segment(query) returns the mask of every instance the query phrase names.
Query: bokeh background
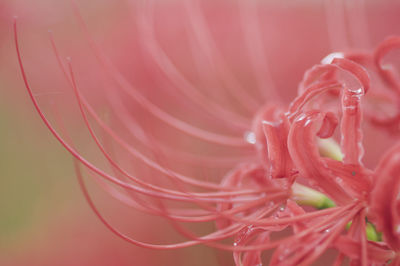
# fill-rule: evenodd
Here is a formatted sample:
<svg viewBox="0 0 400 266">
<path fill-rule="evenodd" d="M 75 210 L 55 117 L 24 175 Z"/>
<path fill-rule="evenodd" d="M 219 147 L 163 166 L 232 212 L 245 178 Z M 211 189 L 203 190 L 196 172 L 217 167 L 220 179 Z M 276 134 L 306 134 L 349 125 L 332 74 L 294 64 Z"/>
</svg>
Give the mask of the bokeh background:
<svg viewBox="0 0 400 266">
<path fill-rule="evenodd" d="M 28 74 L 35 92 L 46 112 L 54 99 L 61 110 L 61 116 L 76 137 L 83 133 L 82 125 L 75 121 L 79 114 L 61 74 L 51 48 L 48 30 L 52 30 L 62 55 L 72 57 L 77 72 L 95 104 L 101 107 L 102 99 L 96 97 L 97 88 L 104 84 L 97 71 L 98 66 L 89 45 L 73 11 L 70 1 L 52 0 L 1 0 L 0 5 L 0 265 L 218 265 L 229 265 L 233 263 L 229 254 L 202 247 L 173 251 L 153 251 L 135 247 L 114 236 L 101 224 L 88 207 L 77 184 L 70 156 L 57 142 L 45 127 L 33 107 L 23 84 L 17 62 L 12 28 L 13 16 L 18 14 L 18 23 L 21 46 Z M 287 102 L 296 94 L 296 85 L 301 79 L 304 70 L 318 62 L 335 47 L 346 49 L 340 41 L 334 41 L 326 19 L 327 12 L 322 1 L 254 1 L 258 8 L 262 49 L 278 94 Z M 119 69 L 132 83 L 142 86 L 150 100 L 165 83 L 159 72 L 145 50 L 146 44 L 137 29 L 135 12 L 140 12 L 134 1 L 76 0 L 78 5 L 93 37 Z M 250 65 L 248 47 L 242 42 L 244 37 L 239 19 L 240 7 L 237 1 L 199 1 L 207 14 L 208 22 L 219 48 L 236 75 L 250 88 L 255 86 L 253 69 Z M 155 27 L 161 44 L 185 73 L 190 76 L 193 67 L 187 47 L 187 41 L 192 37 L 185 30 L 186 17 L 180 1 L 155 1 L 157 6 Z M 400 4 L 396 1 L 366 1 L 365 17 L 370 41 L 367 45 L 354 37 L 350 38 L 351 47 L 366 48 L 376 44 L 389 34 L 400 34 Z M 173 240 L 177 237 L 162 222 L 120 207 L 102 192 L 95 197 L 101 206 L 110 206 L 107 213 L 110 217 L 115 212 L 114 219 L 124 228 L 134 235 L 147 240 Z M 354 17 L 360 19 L 357 6 L 347 5 L 345 21 L 351 29 L 349 33 L 357 33 L 357 28 L 352 28 Z M 169 90 L 170 84 L 163 89 Z"/>
</svg>

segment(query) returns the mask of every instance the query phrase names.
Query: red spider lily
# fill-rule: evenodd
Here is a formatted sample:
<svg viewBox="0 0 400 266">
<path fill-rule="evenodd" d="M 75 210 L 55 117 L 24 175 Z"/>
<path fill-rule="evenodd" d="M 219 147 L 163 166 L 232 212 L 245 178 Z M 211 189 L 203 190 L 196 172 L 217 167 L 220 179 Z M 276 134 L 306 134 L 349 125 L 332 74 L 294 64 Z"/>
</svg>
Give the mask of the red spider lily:
<svg viewBox="0 0 400 266">
<path fill-rule="evenodd" d="M 300 86 L 300 94 L 292 103 L 286 116 L 290 121 L 285 120 L 285 116 L 278 122 L 273 123 L 265 121 L 266 128 L 265 135 L 267 142 L 261 147 L 268 147 L 263 153 L 268 153 L 272 177 L 280 177 L 274 174 L 277 168 L 287 177 L 292 173 L 298 171 L 298 177 L 305 179 L 308 183 L 334 200 L 339 207 L 332 215 L 301 220 L 301 224 L 292 224 L 294 236 L 276 242 L 270 242 L 267 235 L 274 230 L 270 228 L 259 228 L 245 231 L 250 239 L 255 233 L 261 231 L 254 240 L 257 245 L 251 247 L 256 250 L 244 255 L 239 265 L 261 261 L 257 247 L 269 248 L 278 246 L 271 260 L 271 265 L 307 265 L 313 262 L 328 248 L 342 243 L 347 239 L 354 239 L 359 243 L 358 256 L 344 252 L 342 248 L 337 248 L 341 253 L 336 262 L 338 265 L 342 262 L 344 254 L 349 255 L 354 262 L 358 261 L 364 265 L 371 263 L 383 263 L 393 257 L 393 253 L 387 247 L 369 243 L 365 234 L 368 202 L 371 189 L 373 172 L 361 164 L 363 152 L 361 124 L 362 116 L 361 99 L 370 88 L 369 75 L 363 67 L 347 59 L 334 59 L 330 64 L 316 66 L 308 71 Z M 395 158 L 388 167 L 392 171 L 382 183 L 377 182 L 374 194 L 384 196 L 384 200 L 372 195 L 371 211 L 367 214 L 373 217 L 376 209 L 380 226 L 393 231 L 396 217 L 387 217 L 397 207 L 382 207 L 398 194 L 396 188 L 393 193 L 385 194 L 385 182 L 391 181 L 397 175 Z M 341 115 L 341 149 L 344 155 L 343 162 L 321 157 L 315 137 L 328 138 L 332 136 L 338 123 L 336 115 Z M 320 109 L 328 107 L 333 110 L 329 102 L 339 97 L 342 109 L 336 114 L 331 111 L 325 112 Z M 305 211 L 294 204 L 293 214 L 301 216 Z M 350 220 L 352 224 L 344 239 L 341 235 Z M 395 245 L 392 235 L 388 235 L 389 245 Z M 386 162 L 393 157 L 388 156 L 382 160 Z M 319 109 L 305 110 L 311 102 L 311 108 Z M 288 171 L 286 165 L 294 167 Z M 379 166 L 377 172 L 384 173 Z M 293 186 L 293 197 L 297 192 Z M 262 226 L 263 222 L 253 224 Z M 261 238 L 264 244 L 258 244 Z M 339 87 L 343 92 L 338 92 Z M 384 208 L 390 208 L 391 212 Z M 330 90 L 333 94 L 329 95 Z"/>
<path fill-rule="evenodd" d="M 372 125 L 389 128 L 389 122 L 397 121 L 398 109 L 393 117 L 379 117 L 370 105 L 363 106 L 363 98 L 373 103 L 379 95 L 384 95 L 384 102 L 398 103 L 398 82 L 394 72 L 382 66 L 385 55 L 398 46 L 398 38 L 386 39 L 372 54 L 338 53 L 307 71 L 298 88 L 298 96 L 285 108 L 283 103 L 257 108 L 257 98 L 241 90 L 239 83 L 215 49 L 203 16 L 196 5 L 187 4 L 185 9 L 191 16 L 191 27 L 215 73 L 223 83 L 232 90 L 232 101 L 239 101 L 241 112 L 236 113 L 221 107 L 218 102 L 208 101 L 173 63 L 157 45 L 153 31 L 151 6 L 145 5 L 139 17 L 139 28 L 149 45 L 149 53 L 158 60 L 159 67 L 178 90 L 171 95 L 181 100 L 183 94 L 194 106 L 205 108 L 203 112 L 188 106 L 189 114 L 201 117 L 211 128 L 206 130 L 187 121 L 187 115 L 172 115 L 148 99 L 143 92 L 129 83 L 107 59 L 91 38 L 87 35 L 101 67 L 119 91 L 105 91 L 112 109 L 112 122 L 107 124 L 83 93 L 70 61 L 65 64 L 53 40 L 54 51 L 64 77 L 73 89 L 81 115 L 91 137 L 105 159 L 113 174 L 109 174 L 82 155 L 58 119 L 59 131 L 52 125 L 40 107 L 28 83 L 19 46 L 15 24 L 15 38 L 18 57 L 25 85 L 39 114 L 52 133 L 75 158 L 77 177 L 89 204 L 101 221 L 113 232 L 125 240 L 138 246 L 156 249 L 174 249 L 200 244 L 233 251 L 236 265 L 253 265 L 262 263 L 261 251 L 274 249 L 270 265 L 310 265 L 331 247 L 340 253 L 335 263 L 340 264 L 346 255 L 354 263 L 365 265 L 376 263 L 382 264 L 395 257 L 393 250 L 397 251 L 397 214 L 387 215 L 387 208 L 381 205 L 392 201 L 391 210 L 396 208 L 397 187 L 385 194 L 388 181 L 392 181 L 396 173 L 396 153 L 391 153 L 383 159 L 375 172 L 364 166 L 362 159 L 364 155 L 362 121 L 364 112 Z M 83 165 L 104 190 L 125 204 L 144 212 L 165 218 L 187 241 L 169 244 L 153 244 L 137 240 L 121 233 L 105 219 L 95 205 L 85 185 L 79 164 Z M 171 166 L 169 159 L 195 165 L 232 165 L 239 161 L 248 162 L 239 164 L 219 183 L 194 179 Z M 218 156 L 212 158 L 199 154 L 187 154 L 166 143 L 176 138 L 197 145 L 226 147 L 227 161 Z M 144 175 L 149 168 L 152 172 L 143 179 L 134 174 L 112 149 L 116 143 L 121 154 L 128 154 L 146 168 L 137 171 Z M 321 156 L 324 148 L 319 139 L 339 139 L 342 156 Z M 215 222 L 216 230 L 200 236 L 187 229 L 182 223 L 197 223 Z M 368 240 L 365 232 L 370 224 L 365 218 L 371 219 L 383 233 L 385 242 L 380 244 Z M 234 133 L 252 130 L 244 113 L 255 113 L 252 131 L 243 136 Z M 140 110 L 147 116 L 134 119 L 131 113 Z M 276 240 L 272 236 L 277 233 L 291 233 Z M 138 104 L 139 109 L 127 107 L 126 102 Z M 87 31 L 86 26 L 78 13 L 82 28 Z M 310 210 L 309 207 L 324 208 L 324 210 Z M 135 137 L 137 146 L 128 140 Z M 225 240 L 232 240 L 234 244 L 226 244 Z M 379 80 L 369 81 L 372 75 Z M 163 125 L 153 126 L 160 120 Z M 340 133 L 335 131 L 340 124 Z M 215 86 L 214 81 L 207 83 Z"/>
</svg>

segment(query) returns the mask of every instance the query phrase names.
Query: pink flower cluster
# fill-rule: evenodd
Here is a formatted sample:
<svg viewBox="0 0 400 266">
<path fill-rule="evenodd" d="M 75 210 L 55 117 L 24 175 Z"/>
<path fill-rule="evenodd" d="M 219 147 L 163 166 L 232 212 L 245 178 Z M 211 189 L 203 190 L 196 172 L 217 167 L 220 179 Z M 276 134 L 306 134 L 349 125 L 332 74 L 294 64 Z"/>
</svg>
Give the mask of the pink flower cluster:
<svg viewBox="0 0 400 266">
<path fill-rule="evenodd" d="M 389 56 L 400 48 L 400 37 L 392 37 L 385 40 L 374 51 L 331 54 L 307 71 L 299 85 L 297 97 L 287 106 L 281 103 L 268 103 L 258 110 L 251 125 L 239 114 L 228 111 L 198 92 L 161 51 L 150 45 L 150 53 L 155 53 L 167 75 L 181 91 L 172 93 L 172 97 L 185 96 L 193 105 L 203 107 L 204 113 L 188 106 L 188 114 L 194 113 L 215 128 L 227 127 L 234 132 L 247 130 L 243 138 L 198 127 L 165 111 L 145 97 L 143 92 L 129 84 L 93 44 L 101 66 L 120 90 L 107 92 L 114 121 L 106 123 L 81 91 L 70 62 L 65 65 L 56 48 L 55 53 L 65 77 L 74 91 L 82 117 L 92 139 L 112 170 L 112 175 L 89 161 L 75 146 L 59 121 L 59 131 L 49 121 L 40 107 L 30 87 L 24 68 L 15 23 L 15 37 L 18 56 L 24 81 L 36 109 L 53 134 L 74 157 L 77 175 L 84 194 L 95 213 L 110 230 L 125 240 L 139 246 L 154 249 L 175 249 L 201 244 L 220 249 L 232 251 L 236 265 L 263 265 L 262 254 L 270 254 L 269 265 L 310 265 L 328 251 L 336 250 L 335 266 L 349 260 L 352 265 L 383 265 L 391 261 L 392 265 L 400 265 L 400 144 L 395 144 L 382 158 L 374 170 L 363 165 L 363 125 L 368 124 L 384 134 L 400 134 L 400 77 Z M 140 241 L 123 234 L 104 218 L 94 203 L 83 180 L 80 164 L 84 166 L 88 173 L 108 193 L 125 204 L 143 212 L 165 218 L 187 241 L 169 244 L 156 244 Z M 202 166 L 235 165 L 219 184 L 211 181 L 195 179 L 171 166 L 169 159 Z M 175 150 L 173 145 L 182 134 L 187 139 L 206 142 L 206 147 L 219 145 L 239 152 L 215 157 Z M 151 174 L 142 179 L 126 169 L 114 154 L 111 141 L 150 170 Z M 215 63 L 214 69 L 232 88 L 235 100 L 243 99 L 243 109 L 252 110 L 254 106 L 248 95 L 238 89 L 234 79 L 222 64 Z M 198 224 L 214 223 L 215 230 L 201 236 L 186 228 L 185 223 Z M 135 120 L 131 117 L 132 109 L 126 106 L 127 101 L 139 105 L 147 118 Z M 196 21 L 197 32 L 207 35 L 195 10 L 189 9 Z M 128 141 L 122 131 L 126 132 L 148 151 L 150 155 Z M 165 141 L 158 140 L 155 136 L 162 131 Z M 165 129 L 165 125 L 177 131 L 176 135 Z M 163 125 L 156 127 L 154 121 L 161 121 Z M 211 47 L 210 43 L 204 43 L 203 47 Z M 145 31 L 147 24 L 141 21 Z M 216 56 L 210 49 L 210 57 Z"/>
<path fill-rule="evenodd" d="M 313 262 L 330 247 L 334 247 L 340 252 L 334 265 L 340 265 L 346 255 L 357 265 L 384 264 L 393 259 L 393 265 L 399 265 L 399 259 L 397 255 L 400 230 L 398 188 L 400 157 L 400 145 L 396 145 L 383 156 L 376 169 L 370 169 L 364 166 L 362 162 L 364 151 L 362 143 L 363 134 L 362 125 L 364 115 L 366 122 L 392 133 L 398 129 L 398 108 L 389 114 L 381 111 L 379 104 L 398 106 L 399 92 L 398 87 L 400 83 L 395 70 L 385 56 L 399 47 L 400 37 L 392 37 L 385 40 L 371 53 L 355 54 L 335 53 L 328 56 L 319 64 L 308 70 L 299 86 L 298 95 L 286 110 L 268 106 L 256 117 L 255 128 L 260 157 L 266 157 L 262 166 L 265 170 L 264 177 L 273 182 L 283 179 L 291 185 L 277 186 L 290 193 L 287 201 L 274 204 L 275 210 L 283 207 L 283 213 L 271 212 L 277 222 L 271 224 L 281 226 L 272 228 L 263 219 L 240 237 L 240 242 L 248 238 L 253 238 L 253 247 L 276 248 L 271 260 L 271 265 L 307 265 Z M 298 184 L 304 184 L 326 195 L 335 202 L 335 207 L 317 211 L 307 211 L 300 205 L 312 205 L 320 209 L 320 205 L 306 202 L 313 192 L 304 192 Z M 254 265 L 261 262 L 259 255 L 256 251 L 247 251 L 242 256 L 242 261 L 236 253 L 236 265 Z M 277 241 L 268 241 L 268 235 L 277 230 L 281 230 L 283 226 L 292 227 L 293 235 Z M 320 140 L 332 138 L 340 140 L 340 148 L 335 146 L 325 147 L 331 144 Z M 367 227 L 373 228 L 375 236 L 368 239 Z M 335 135 L 335 130 L 340 122 L 340 134 Z M 379 231 L 383 232 L 383 241 L 380 241 Z M 321 205 L 325 201 L 320 199 Z"/>
</svg>

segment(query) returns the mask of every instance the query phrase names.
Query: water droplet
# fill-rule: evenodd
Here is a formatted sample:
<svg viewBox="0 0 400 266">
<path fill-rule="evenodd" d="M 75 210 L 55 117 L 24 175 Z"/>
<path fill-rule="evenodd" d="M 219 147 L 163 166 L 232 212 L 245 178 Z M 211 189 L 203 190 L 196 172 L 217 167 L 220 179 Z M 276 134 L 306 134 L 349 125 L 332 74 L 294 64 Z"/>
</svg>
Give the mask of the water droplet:
<svg viewBox="0 0 400 266">
<path fill-rule="evenodd" d="M 347 110 L 356 110 L 356 106 L 345 106 L 344 109 Z"/>
<path fill-rule="evenodd" d="M 324 230 L 325 233 L 329 233 L 330 231 L 330 229 L 328 229 Z"/>
<path fill-rule="evenodd" d="M 298 116 L 297 117 L 295 120 L 297 122 L 302 120 L 306 118 L 306 115 L 304 114 L 302 114 Z"/>
<path fill-rule="evenodd" d="M 350 91 L 356 95 L 351 95 L 352 98 L 360 98 L 360 95 L 363 94 L 363 89 L 364 88 L 360 87 L 356 89 L 353 89 Z"/>
<path fill-rule="evenodd" d="M 337 182 L 340 186 L 343 182 L 342 178 L 338 177 L 335 178 L 336 184 Z"/>
<path fill-rule="evenodd" d="M 286 256 L 290 253 L 290 249 L 286 248 L 281 252 L 281 254 L 278 258 L 279 262 L 280 261 L 284 260 Z"/>
<path fill-rule="evenodd" d="M 234 241 L 233 246 L 237 246 L 238 245 L 236 241 L 235 243 Z"/>
<path fill-rule="evenodd" d="M 336 52 L 329 54 L 321 60 L 321 63 L 324 64 L 331 64 L 333 60 L 333 59 L 338 58 L 344 58 L 344 54 L 340 52 Z"/>
<path fill-rule="evenodd" d="M 255 144 L 256 142 L 256 137 L 254 133 L 252 132 L 245 132 L 244 137 L 247 142 L 251 144 Z"/>
<path fill-rule="evenodd" d="M 397 234 L 400 234 L 400 224 L 397 224 L 395 228 L 397 229 L 395 230 Z"/>
<path fill-rule="evenodd" d="M 307 119 L 305 123 L 304 122 L 304 127 L 308 126 L 312 121 L 311 119 Z"/>
<path fill-rule="evenodd" d="M 290 252 L 291 251 L 287 248 L 285 249 L 284 249 L 282 253 L 285 255 L 289 254 Z"/>
</svg>

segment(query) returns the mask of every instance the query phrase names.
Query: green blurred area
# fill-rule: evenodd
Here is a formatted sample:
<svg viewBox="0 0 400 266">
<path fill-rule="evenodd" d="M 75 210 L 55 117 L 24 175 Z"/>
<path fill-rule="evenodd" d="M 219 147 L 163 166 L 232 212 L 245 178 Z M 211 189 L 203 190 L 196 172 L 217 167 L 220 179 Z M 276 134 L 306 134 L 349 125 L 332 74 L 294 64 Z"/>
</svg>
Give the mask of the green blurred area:
<svg viewBox="0 0 400 266">
<path fill-rule="evenodd" d="M 11 245 L 28 232 L 47 215 L 51 215 L 45 210 L 54 208 L 57 201 L 61 201 L 71 188 L 71 181 L 66 176 L 72 176 L 71 165 L 67 165 L 68 160 L 67 155 L 50 137 L 39 120 L 33 117 L 34 113 L 32 108 L 32 114 L 11 109 L 13 108 L 2 102 L 0 112 L 0 167 L 1 171 L 0 184 L 0 208 L 1 212 L 0 227 L 0 243 L 2 248 Z"/>
</svg>

